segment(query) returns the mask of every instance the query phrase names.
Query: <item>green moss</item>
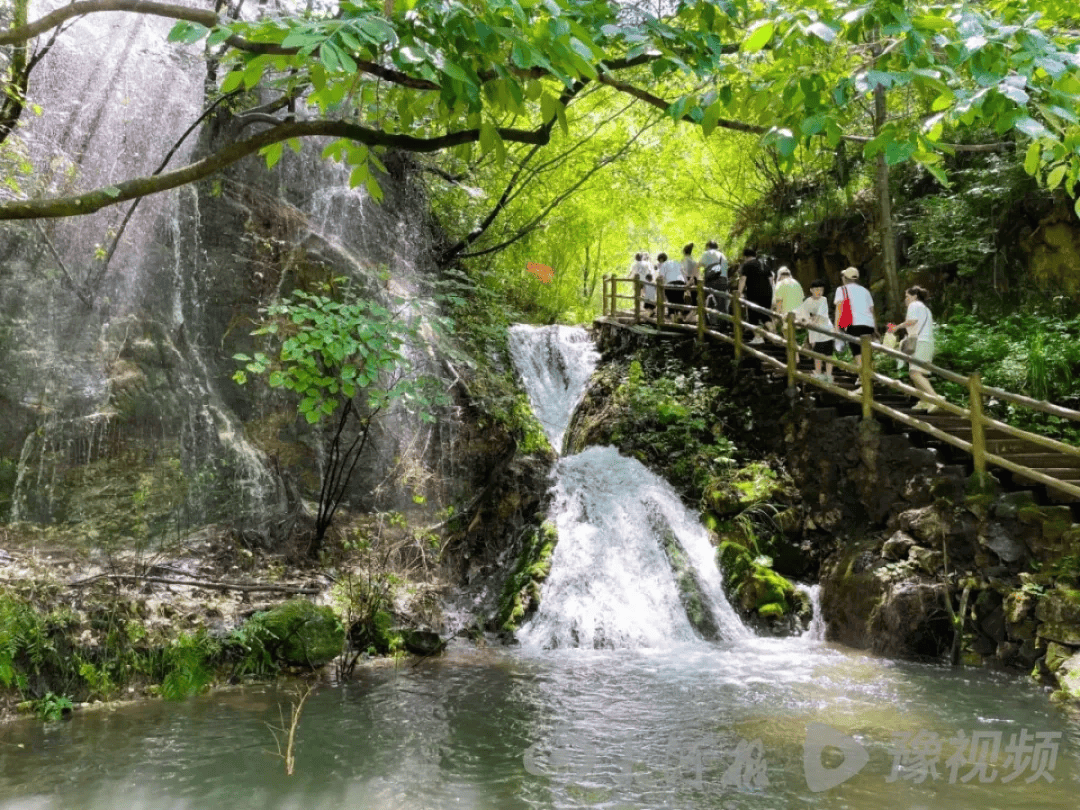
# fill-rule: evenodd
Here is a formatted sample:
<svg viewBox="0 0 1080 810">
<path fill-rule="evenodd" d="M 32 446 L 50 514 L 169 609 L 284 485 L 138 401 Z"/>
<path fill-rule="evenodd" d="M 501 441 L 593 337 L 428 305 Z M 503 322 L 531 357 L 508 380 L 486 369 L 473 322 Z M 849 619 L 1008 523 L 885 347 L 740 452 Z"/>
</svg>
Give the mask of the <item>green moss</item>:
<svg viewBox="0 0 1080 810">
<path fill-rule="evenodd" d="M 753 462 L 739 469 L 730 475 L 713 477 L 705 491 L 702 501 L 702 509 L 711 511 L 722 517 L 736 514 L 754 506 L 773 500 L 783 493 L 785 486 L 775 472 L 767 464 L 760 462 Z"/>
<path fill-rule="evenodd" d="M 331 608 L 324 606 L 317 606 L 307 600 L 295 599 L 284 603 L 265 613 L 261 619 L 263 625 L 276 640 L 271 646 L 275 657 L 288 664 L 316 668 L 325 664 L 341 653 L 344 645 L 344 629 Z"/>
<path fill-rule="evenodd" d="M 539 604 L 542 583 L 550 572 L 552 554 L 558 539 L 556 525 L 546 520 L 539 529 L 530 532 L 513 571 L 507 580 L 495 619 L 496 626 L 505 632 L 514 632 L 525 618 L 533 612 Z"/>
<path fill-rule="evenodd" d="M 759 616 L 766 619 L 773 618 L 780 618 L 787 614 L 786 605 L 774 602 L 766 604 L 758 608 L 757 612 Z"/>
<path fill-rule="evenodd" d="M 763 616 L 762 609 L 769 605 L 775 605 L 781 607 L 781 615 L 787 615 L 800 606 L 794 585 L 784 577 L 754 559 L 746 547 L 731 541 L 721 542 L 718 552 L 719 563 L 724 574 L 726 591 L 742 613 Z"/>
<path fill-rule="evenodd" d="M 704 637 L 710 639 L 719 638 L 719 629 L 714 616 L 709 608 L 699 580 L 683 549 L 674 534 L 667 532 L 661 537 L 661 544 L 673 572 L 681 601 L 691 625 Z"/>
</svg>

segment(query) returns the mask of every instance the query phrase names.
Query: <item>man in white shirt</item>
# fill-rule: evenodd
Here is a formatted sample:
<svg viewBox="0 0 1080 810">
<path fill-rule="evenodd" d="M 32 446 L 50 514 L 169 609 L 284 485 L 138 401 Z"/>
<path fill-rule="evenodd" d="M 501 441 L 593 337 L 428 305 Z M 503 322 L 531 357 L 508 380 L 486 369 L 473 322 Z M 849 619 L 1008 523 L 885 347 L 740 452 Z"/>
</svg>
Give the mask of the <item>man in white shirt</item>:
<svg viewBox="0 0 1080 810">
<path fill-rule="evenodd" d="M 727 278 L 728 268 L 728 263 L 726 258 L 723 253 L 719 251 L 717 242 L 709 240 L 706 244 L 706 249 L 701 256 L 700 263 L 705 275 L 712 273 L 719 273 L 722 277 Z"/>
<path fill-rule="evenodd" d="M 630 268 L 629 277 L 639 279 L 642 283 L 642 291 L 641 296 L 644 308 L 647 314 L 651 313 L 655 308 L 656 288 L 653 282 L 652 267 L 645 259 L 647 254 L 640 252 L 635 254 L 635 259 Z"/>
<path fill-rule="evenodd" d="M 706 243 L 706 249 L 703 253 L 700 262 L 703 277 L 707 291 L 707 299 L 706 304 L 709 308 L 728 312 L 728 301 L 709 291 L 728 292 L 728 262 L 724 254 L 720 252 L 716 241 L 711 240 Z"/>
<path fill-rule="evenodd" d="M 665 287 L 665 299 L 668 304 L 682 304 L 685 288 L 685 280 L 682 269 L 682 263 L 676 259 L 669 260 L 666 253 L 660 253 L 657 257 L 659 264 L 658 277 L 663 279 Z M 664 316 L 670 319 L 675 311 L 668 309 Z"/>
</svg>

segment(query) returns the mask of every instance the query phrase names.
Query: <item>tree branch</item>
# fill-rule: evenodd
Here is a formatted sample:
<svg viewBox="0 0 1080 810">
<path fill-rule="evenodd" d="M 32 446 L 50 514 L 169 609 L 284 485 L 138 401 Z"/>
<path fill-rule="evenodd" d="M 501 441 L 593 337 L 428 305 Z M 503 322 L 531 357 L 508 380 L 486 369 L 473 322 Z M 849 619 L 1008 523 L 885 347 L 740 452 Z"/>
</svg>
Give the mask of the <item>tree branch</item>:
<svg viewBox="0 0 1080 810">
<path fill-rule="evenodd" d="M 37 200 L 11 202 L 0 205 L 0 221 L 85 215 L 121 202 L 178 187 L 202 179 L 263 148 L 295 137 L 332 136 L 347 138 L 369 146 L 384 146 L 414 152 L 433 152 L 479 140 L 479 129 L 462 130 L 428 138 L 387 133 L 343 121 L 311 120 L 283 123 L 243 141 L 232 144 L 203 159 L 171 172 L 130 180 L 74 196 Z M 504 141 L 546 145 L 550 136 L 549 127 L 545 125 L 534 131 L 504 128 L 496 130 Z"/>
</svg>

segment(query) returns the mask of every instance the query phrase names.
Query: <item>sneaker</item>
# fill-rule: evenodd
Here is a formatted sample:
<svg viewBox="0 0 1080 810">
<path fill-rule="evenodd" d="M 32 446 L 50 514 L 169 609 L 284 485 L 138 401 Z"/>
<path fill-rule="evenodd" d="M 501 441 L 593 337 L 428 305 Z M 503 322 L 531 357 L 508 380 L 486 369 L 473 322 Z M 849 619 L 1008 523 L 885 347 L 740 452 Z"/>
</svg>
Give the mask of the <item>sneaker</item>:
<svg viewBox="0 0 1080 810">
<path fill-rule="evenodd" d="M 827 379 L 826 375 L 822 373 L 812 373 L 811 375 L 812 379 L 820 381 L 826 381 Z"/>
<path fill-rule="evenodd" d="M 750 344 L 761 344 L 765 343 L 764 337 L 757 335 L 750 341 Z"/>
<path fill-rule="evenodd" d="M 862 388 L 863 387 L 859 386 L 855 388 L 850 392 L 856 396 L 862 396 Z"/>
</svg>

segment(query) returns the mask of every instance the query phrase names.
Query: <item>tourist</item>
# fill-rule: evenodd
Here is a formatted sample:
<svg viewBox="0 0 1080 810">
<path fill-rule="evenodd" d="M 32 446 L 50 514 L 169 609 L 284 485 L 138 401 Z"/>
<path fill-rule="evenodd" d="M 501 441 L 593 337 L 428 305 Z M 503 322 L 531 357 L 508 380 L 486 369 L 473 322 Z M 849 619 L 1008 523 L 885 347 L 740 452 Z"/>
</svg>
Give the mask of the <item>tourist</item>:
<svg viewBox="0 0 1080 810">
<path fill-rule="evenodd" d="M 707 296 L 706 305 L 709 309 L 727 312 L 729 308 L 727 297 L 722 297 L 717 293 L 726 293 L 728 289 L 728 263 L 725 255 L 719 250 L 717 242 L 711 240 L 706 243 L 706 248 L 701 257 L 700 263 L 702 270 L 702 276 Z"/>
<path fill-rule="evenodd" d="M 651 312 L 655 307 L 655 285 L 648 283 L 653 281 L 652 269 L 647 260 L 647 254 L 640 252 L 635 254 L 635 261 L 631 264 L 629 275 L 631 279 L 641 280 L 641 299 L 647 312 Z"/>
<path fill-rule="evenodd" d="M 692 255 L 694 243 L 690 243 L 683 247 L 682 270 L 683 277 L 687 286 L 696 286 L 698 277 L 698 273 L 699 263 L 694 259 Z"/>
<path fill-rule="evenodd" d="M 754 249 L 748 247 L 743 250 L 743 260 L 739 268 L 739 294 L 746 300 L 767 310 L 772 306 L 772 287 L 769 274 L 759 260 Z M 769 318 L 768 314 L 748 307 L 744 319 L 754 327 L 766 323 Z M 756 335 L 749 343 L 758 344 L 765 343 L 760 331 L 755 329 Z"/>
<path fill-rule="evenodd" d="M 801 305 L 804 299 L 803 289 L 798 281 L 792 277 L 789 267 L 783 266 L 779 270 L 777 276 L 777 282 L 773 292 L 773 310 L 779 315 L 782 320 L 787 313 L 795 310 Z"/>
<path fill-rule="evenodd" d="M 665 299 L 668 304 L 678 304 L 682 303 L 685 290 L 685 279 L 682 273 L 682 263 L 675 259 L 669 260 L 666 253 L 660 253 L 657 257 L 659 264 L 657 271 L 657 278 L 663 280 L 665 287 Z M 668 319 L 672 319 L 672 312 L 679 312 L 668 307 L 665 314 Z"/>
<path fill-rule="evenodd" d="M 831 357 L 834 350 L 833 339 L 823 332 L 814 329 L 815 326 L 824 327 L 831 326 L 827 299 L 823 296 L 827 283 L 821 279 L 815 279 L 810 286 L 810 296 L 805 299 L 795 311 L 796 323 L 808 326 L 808 337 L 811 350 L 816 353 Z M 814 371 L 812 376 L 816 379 L 830 383 L 833 382 L 831 362 L 825 362 L 825 370 L 822 374 L 823 361 L 819 358 L 814 358 Z"/>
<path fill-rule="evenodd" d="M 847 267 L 841 274 L 843 282 L 834 295 L 834 299 L 837 329 L 858 340 L 850 344 L 855 365 L 861 368 L 862 362 L 860 336 L 874 334 L 876 327 L 876 319 L 873 299 L 870 291 L 858 283 L 859 271 L 856 267 Z M 845 315 L 845 301 L 849 302 L 846 311 L 850 313 L 850 321 Z"/>
<path fill-rule="evenodd" d="M 934 323 L 931 312 L 926 303 L 928 292 L 922 286 L 912 286 L 905 291 L 906 314 L 904 322 L 895 325 L 890 324 L 888 328 L 890 332 L 903 327 L 908 333 L 904 343 L 913 342 L 910 352 L 915 359 L 928 363 L 932 362 L 935 347 L 934 340 Z M 935 399 L 939 398 L 922 369 L 908 363 L 908 374 L 914 386 Z M 932 413 L 940 409 L 936 404 L 924 399 L 913 409 Z"/>
</svg>

